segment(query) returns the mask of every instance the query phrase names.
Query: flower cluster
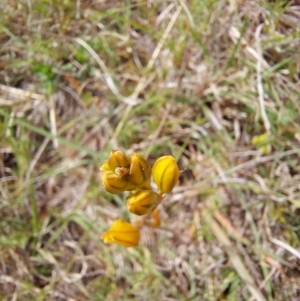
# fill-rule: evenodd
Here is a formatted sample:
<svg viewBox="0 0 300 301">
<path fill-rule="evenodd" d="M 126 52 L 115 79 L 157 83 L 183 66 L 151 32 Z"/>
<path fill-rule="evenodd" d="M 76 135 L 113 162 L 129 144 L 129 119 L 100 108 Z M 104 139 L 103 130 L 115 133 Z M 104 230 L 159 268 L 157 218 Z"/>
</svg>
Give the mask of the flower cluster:
<svg viewBox="0 0 300 301">
<path fill-rule="evenodd" d="M 164 195 L 171 192 L 178 181 L 179 175 L 179 169 L 175 159 L 171 156 L 164 156 L 159 158 L 151 168 L 149 164 L 144 157 L 139 154 L 135 153 L 129 157 L 122 151 L 116 150 L 111 152 L 109 157 L 100 168 L 101 174 L 101 179 L 105 189 L 112 194 L 119 194 L 126 191 L 130 191 L 129 195 L 126 199 L 126 204 L 129 211 L 135 215 L 142 216 L 151 214 L 157 218 L 158 213 L 156 209 L 163 199 Z M 128 247 L 137 246 L 140 238 L 139 227 L 128 222 L 119 219 L 113 223 L 110 229 L 101 236 L 105 243 L 116 243 Z M 158 191 L 154 191 L 151 187 L 151 176 L 157 185 Z"/>
</svg>

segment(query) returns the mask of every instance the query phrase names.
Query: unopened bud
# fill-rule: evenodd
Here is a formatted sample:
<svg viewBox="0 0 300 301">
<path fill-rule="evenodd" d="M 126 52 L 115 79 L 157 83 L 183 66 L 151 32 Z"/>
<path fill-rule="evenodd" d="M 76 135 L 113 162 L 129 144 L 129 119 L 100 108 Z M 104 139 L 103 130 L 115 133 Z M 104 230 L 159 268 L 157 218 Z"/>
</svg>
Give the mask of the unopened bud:
<svg viewBox="0 0 300 301">
<path fill-rule="evenodd" d="M 164 156 L 157 159 L 157 160 L 152 168 L 152 172 L 153 178 L 158 188 L 162 194 L 169 193 L 172 191 L 178 180 L 179 176 L 179 169 L 174 157 L 170 156 Z"/>
<path fill-rule="evenodd" d="M 146 181 L 150 179 L 151 175 L 151 168 L 147 161 L 139 154 L 135 153 L 130 157 L 131 161 L 130 169 L 129 174 L 130 172 L 130 179 L 131 183 L 137 186 L 138 186 L 142 184 Z"/>
<path fill-rule="evenodd" d="M 152 190 L 145 190 L 143 191 L 138 191 L 133 193 L 127 197 L 126 201 L 128 210 L 132 213 L 138 215 L 145 215 L 151 212 L 158 204 L 161 196 Z"/>
</svg>

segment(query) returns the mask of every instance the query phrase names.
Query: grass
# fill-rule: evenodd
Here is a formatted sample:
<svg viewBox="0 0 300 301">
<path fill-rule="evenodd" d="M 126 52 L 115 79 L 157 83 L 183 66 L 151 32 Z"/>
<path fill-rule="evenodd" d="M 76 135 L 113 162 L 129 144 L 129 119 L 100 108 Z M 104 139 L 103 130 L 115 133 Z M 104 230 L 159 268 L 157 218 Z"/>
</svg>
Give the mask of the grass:
<svg viewBox="0 0 300 301">
<path fill-rule="evenodd" d="M 230 300 L 297 300 L 299 293 L 300 226 L 299 219 L 300 88 L 299 67 L 300 9 L 296 1 L 148 1 L 4 1 L 0 5 L 2 16 L 0 23 L 0 130 L 2 138 L 0 144 L 0 300 L 7 300 Z M 112 196 L 103 190 L 99 177 L 99 167 L 113 149 L 120 149 L 128 153 L 139 152 L 147 156 L 152 165 L 158 156 L 170 154 L 177 158 L 180 169 L 185 169 L 175 190 L 160 206 L 162 225 L 160 229 L 144 228 L 140 246 L 128 249 L 103 243 L 99 238 L 114 220 L 125 214 L 124 196 Z"/>
</svg>

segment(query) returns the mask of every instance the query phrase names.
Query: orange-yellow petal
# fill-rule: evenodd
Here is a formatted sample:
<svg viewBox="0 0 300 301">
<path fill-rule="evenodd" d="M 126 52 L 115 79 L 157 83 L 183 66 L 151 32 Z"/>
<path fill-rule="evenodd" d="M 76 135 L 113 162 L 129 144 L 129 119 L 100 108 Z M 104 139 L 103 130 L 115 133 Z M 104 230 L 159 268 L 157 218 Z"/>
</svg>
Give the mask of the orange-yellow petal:
<svg viewBox="0 0 300 301">
<path fill-rule="evenodd" d="M 109 166 L 107 161 L 106 161 L 100 166 L 100 170 L 106 170 L 106 171 L 110 170 Z"/>
<path fill-rule="evenodd" d="M 131 183 L 126 179 L 121 178 L 111 171 L 109 171 L 103 170 L 105 171 L 101 171 L 101 176 L 102 182 L 104 186 L 105 190 L 113 194 L 119 194 L 129 189 L 132 187 Z"/>
<path fill-rule="evenodd" d="M 117 219 L 112 225 L 109 230 L 105 232 L 102 234 L 101 239 L 106 243 L 114 243 L 127 247 L 132 247 L 137 246 L 139 242 L 140 236 L 139 228 L 127 222 L 121 221 L 123 220 Z"/>
<path fill-rule="evenodd" d="M 131 159 L 130 172 L 130 180 L 133 184 L 137 186 L 141 185 L 146 181 L 148 181 L 151 177 L 151 168 L 147 161 L 139 154 L 135 153 L 129 158 Z"/>
<path fill-rule="evenodd" d="M 115 150 L 113 151 L 112 151 L 107 161 L 108 166 L 111 171 L 116 171 L 114 170 L 118 167 L 124 167 L 129 168 L 130 164 L 130 160 L 123 151 Z"/>
</svg>

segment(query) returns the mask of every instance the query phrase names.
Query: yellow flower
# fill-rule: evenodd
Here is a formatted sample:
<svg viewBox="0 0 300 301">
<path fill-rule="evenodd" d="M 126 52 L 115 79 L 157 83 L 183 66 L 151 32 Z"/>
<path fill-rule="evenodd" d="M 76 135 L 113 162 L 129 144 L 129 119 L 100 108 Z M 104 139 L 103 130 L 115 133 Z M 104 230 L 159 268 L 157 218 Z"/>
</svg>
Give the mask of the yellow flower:
<svg viewBox="0 0 300 301">
<path fill-rule="evenodd" d="M 112 170 L 114 170 L 119 167 L 129 168 L 130 166 L 130 160 L 126 155 L 124 152 L 117 150 L 113 150 L 110 155 L 107 161 L 108 167 Z"/>
<path fill-rule="evenodd" d="M 158 188 L 162 194 L 168 193 L 172 191 L 178 180 L 179 176 L 179 169 L 174 157 L 170 156 L 164 156 L 159 158 L 158 158 L 153 167 L 152 168 L 152 172 L 153 178 Z"/>
<path fill-rule="evenodd" d="M 134 185 L 139 186 L 146 182 L 147 181 L 151 178 L 151 168 L 147 161 L 139 154 L 135 153 L 129 158 L 131 159 L 130 172 L 129 171 L 130 176 L 130 180 Z"/>
<path fill-rule="evenodd" d="M 113 172 L 109 171 L 101 171 L 101 176 L 102 182 L 104 186 L 105 190 L 113 194 L 119 194 L 131 188 L 131 184 L 128 179 L 125 179 L 121 178 Z"/>
<path fill-rule="evenodd" d="M 135 187 L 131 183 L 129 173 L 130 163 L 130 159 L 121 151 L 112 151 L 107 161 L 100 167 L 101 173 L 101 178 L 105 189 L 109 192 L 113 194 L 119 194 L 127 190 L 131 190 Z"/>
<path fill-rule="evenodd" d="M 133 225 L 128 222 L 125 222 L 119 219 L 118 218 L 111 226 L 109 230 L 102 234 L 101 239 L 106 243 L 113 243 L 121 245 L 127 247 L 133 247 L 138 245 L 140 237 L 139 228 Z"/>
<path fill-rule="evenodd" d="M 126 198 L 126 202 L 128 210 L 132 213 L 138 215 L 145 215 L 153 211 L 158 204 L 160 200 L 161 196 L 157 193 L 152 190 L 142 190 L 144 191 L 140 191 L 134 192 Z"/>
</svg>

